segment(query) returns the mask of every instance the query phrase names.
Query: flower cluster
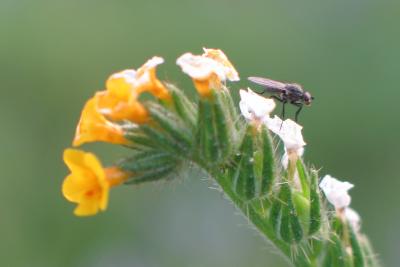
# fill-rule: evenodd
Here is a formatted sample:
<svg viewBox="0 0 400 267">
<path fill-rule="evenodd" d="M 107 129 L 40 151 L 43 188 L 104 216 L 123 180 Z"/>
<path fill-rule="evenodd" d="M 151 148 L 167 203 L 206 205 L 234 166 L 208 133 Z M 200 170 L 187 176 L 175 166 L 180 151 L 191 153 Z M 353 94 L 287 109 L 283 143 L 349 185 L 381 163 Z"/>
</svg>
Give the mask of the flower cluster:
<svg viewBox="0 0 400 267">
<path fill-rule="evenodd" d="M 151 117 L 148 110 L 139 97 L 144 93 L 148 93 L 161 102 L 169 103 L 172 97 L 170 91 L 166 85 L 157 78 L 156 71 L 157 67 L 164 62 L 163 58 L 155 56 L 143 64 L 140 68 L 123 70 L 110 76 L 106 82 L 105 90 L 96 92 L 94 96 L 87 101 L 82 111 L 73 142 L 73 146 L 79 146 L 85 143 L 99 141 L 129 146 L 132 141 L 126 137 L 125 126 L 151 124 Z M 128 177 L 135 176 L 135 172 L 128 172 L 115 166 L 104 168 L 94 154 L 72 149 L 66 149 L 64 153 L 64 161 L 72 172 L 64 181 L 62 191 L 66 199 L 79 205 L 75 210 L 75 215 L 91 215 L 106 209 L 110 187 L 122 184 Z M 305 143 L 302 134 L 302 126 L 289 119 L 283 120 L 276 115 L 271 117 L 272 112 L 276 106 L 275 102 L 270 98 L 263 97 L 249 89 L 240 91 L 240 110 L 245 119 L 258 128 L 263 124 L 283 142 L 285 151 L 282 157 L 282 164 L 287 169 L 290 161 L 294 165 L 303 154 Z M 200 55 L 186 53 L 179 57 L 176 62 L 192 79 L 200 97 L 206 99 L 212 97 L 212 90 L 222 90 L 225 81 L 239 81 L 239 75 L 225 54 L 219 49 L 204 49 L 204 53 Z M 355 212 L 348 207 L 351 199 L 346 192 L 354 186 L 347 182 L 341 182 L 328 175 L 321 180 L 320 187 L 324 192 L 329 202 L 357 228 L 359 218 Z"/>
<path fill-rule="evenodd" d="M 257 125 L 262 124 L 266 125 L 268 129 L 279 137 L 283 143 L 286 151 L 282 157 L 282 165 L 287 168 L 290 160 L 293 164 L 303 155 L 304 151 L 305 142 L 302 135 L 302 126 L 289 119 L 283 120 L 277 116 L 271 117 L 270 115 L 276 106 L 274 102 L 271 98 L 265 98 L 255 93 L 249 88 L 246 90 L 240 90 L 241 99 L 239 104 L 242 115 L 248 121 Z M 358 231 L 360 227 L 360 218 L 357 212 L 349 207 L 351 199 L 347 191 L 355 186 L 348 182 L 341 182 L 327 174 L 321 181 L 319 185 L 328 200 L 336 209 L 339 216 L 343 215 L 354 229 Z M 295 176 L 299 176 L 296 171 Z"/>
<path fill-rule="evenodd" d="M 96 92 L 84 105 L 72 143 L 73 148 L 92 142 L 103 142 L 122 145 L 130 150 L 129 156 L 119 159 L 112 165 L 106 166 L 92 153 L 70 148 L 65 149 L 63 159 L 70 171 L 62 183 L 62 193 L 65 198 L 76 205 L 74 212 L 77 216 L 93 215 L 107 208 L 111 188 L 123 184 L 137 185 L 148 182 L 167 181 L 187 172 L 192 166 L 213 178 L 222 190 L 264 236 L 270 239 L 296 266 L 363 266 L 362 261 L 372 259 L 373 254 L 366 238 L 360 231 L 360 216 L 350 208 L 351 198 L 348 191 L 354 186 L 327 175 L 320 180 L 318 170 L 305 164 L 302 157 L 306 143 L 302 134 L 303 127 L 293 120 L 271 115 L 277 105 L 272 98 L 266 98 L 248 88 L 240 91 L 239 114 L 229 91 L 225 85 L 226 81 L 239 81 L 239 75 L 227 57 L 220 49 L 205 49 L 201 55 L 185 53 L 176 60 L 177 65 L 191 78 L 198 95 L 195 103 L 188 98 L 184 91 L 157 78 L 157 68 L 164 62 L 163 58 L 154 56 L 137 69 L 127 69 L 111 75 L 106 81 L 104 90 Z M 322 191 L 327 201 L 322 201 Z"/>
<path fill-rule="evenodd" d="M 98 92 L 90 99 L 87 102 L 82 112 L 73 143 L 74 146 L 79 146 L 86 142 L 102 141 L 117 144 L 127 144 L 128 142 L 124 137 L 124 133 L 121 126 L 118 122 L 129 121 L 133 123 L 145 123 L 150 119 L 146 110 L 139 100 L 139 96 L 144 92 L 148 92 L 161 99 L 165 100 L 169 98 L 168 90 L 165 87 L 156 77 L 156 67 L 165 61 L 159 57 L 153 57 L 137 70 L 131 69 L 125 70 L 110 76 L 106 83 L 106 90 Z"/>
<path fill-rule="evenodd" d="M 86 143 L 97 141 L 130 146 L 132 142 L 126 135 L 126 128 L 138 125 L 151 124 L 151 116 L 140 97 L 144 93 L 149 93 L 157 100 L 168 105 L 172 98 L 171 93 L 167 86 L 157 78 L 156 71 L 157 67 L 164 62 L 163 58 L 155 56 L 147 61 L 138 69 L 127 69 L 111 75 L 106 82 L 105 90 L 97 92 L 85 104 L 78 123 L 72 145 L 76 147 Z M 125 171 L 115 166 L 104 168 L 94 154 L 72 149 L 66 149 L 64 153 L 64 161 L 72 173 L 65 178 L 62 188 L 62 193 L 66 199 L 77 204 L 75 215 L 82 216 L 95 214 L 100 210 L 105 210 L 107 206 L 109 189 L 114 186 L 121 184 L 130 177 L 135 176 L 135 173 Z M 212 91 L 222 89 L 226 80 L 235 81 L 239 80 L 238 73 L 226 56 L 220 49 L 204 49 L 204 54 L 197 56 L 187 52 L 177 59 L 177 63 L 182 69 L 187 74 L 192 78 L 200 97 L 209 97 Z"/>
<path fill-rule="evenodd" d="M 278 136 L 280 137 L 285 147 L 285 153 L 282 158 L 282 162 L 285 167 L 287 167 L 289 158 L 294 162 L 303 155 L 305 143 L 302 134 L 302 127 L 291 119 L 287 119 L 283 121 L 278 116 L 270 117 L 270 115 L 276 106 L 274 101 L 270 98 L 263 97 L 255 93 L 250 89 L 248 87 L 247 91 L 243 90 L 240 90 L 241 99 L 239 104 L 242 115 L 249 121 L 258 124 L 262 123 L 266 125 L 268 129 Z"/>
</svg>

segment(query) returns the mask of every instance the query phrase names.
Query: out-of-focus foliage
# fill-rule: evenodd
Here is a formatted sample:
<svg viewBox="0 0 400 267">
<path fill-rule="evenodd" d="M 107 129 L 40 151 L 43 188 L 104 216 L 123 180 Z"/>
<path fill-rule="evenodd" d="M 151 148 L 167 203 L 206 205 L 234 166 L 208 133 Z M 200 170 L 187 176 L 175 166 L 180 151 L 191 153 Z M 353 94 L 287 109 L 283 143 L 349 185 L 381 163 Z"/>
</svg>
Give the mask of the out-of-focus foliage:
<svg viewBox="0 0 400 267">
<path fill-rule="evenodd" d="M 363 216 L 363 226 L 387 266 L 398 266 L 398 251 L 400 237 L 398 203 L 398 139 L 400 127 L 397 107 L 400 94 L 398 83 L 400 36 L 397 31 L 400 20 L 400 3 L 393 1 L 253 1 L 50 1 L 2 0 L 0 4 L 0 75 L 1 87 L 0 108 L 1 126 L 0 233 L 0 266 L 42 266 L 246 266 L 250 262 L 255 266 L 287 266 L 248 226 L 243 218 L 233 215 L 235 209 L 216 192 L 207 188 L 211 184 L 200 177 L 189 175 L 169 184 L 119 188 L 112 192 L 109 211 L 93 218 L 77 218 L 72 215 L 73 206 L 62 199 L 59 187 L 67 171 L 61 160 L 62 150 L 70 145 L 80 111 L 85 101 L 97 90 L 102 89 L 109 74 L 125 68 L 136 68 L 153 55 L 163 56 L 167 61 L 159 70 L 160 78 L 175 82 L 194 93 L 190 79 L 175 66 L 175 59 L 185 51 L 200 52 L 202 46 L 222 48 L 236 66 L 242 78 L 240 82 L 231 86 L 235 96 L 239 88 L 250 85 L 244 78 L 251 75 L 264 76 L 275 79 L 300 82 L 317 97 L 312 107 L 304 110 L 300 116 L 307 145 L 304 158 L 322 167 L 321 174 L 329 173 L 355 184 L 352 206 Z M 86 146 L 98 153 L 107 164 L 127 151 L 100 144 Z"/>
</svg>

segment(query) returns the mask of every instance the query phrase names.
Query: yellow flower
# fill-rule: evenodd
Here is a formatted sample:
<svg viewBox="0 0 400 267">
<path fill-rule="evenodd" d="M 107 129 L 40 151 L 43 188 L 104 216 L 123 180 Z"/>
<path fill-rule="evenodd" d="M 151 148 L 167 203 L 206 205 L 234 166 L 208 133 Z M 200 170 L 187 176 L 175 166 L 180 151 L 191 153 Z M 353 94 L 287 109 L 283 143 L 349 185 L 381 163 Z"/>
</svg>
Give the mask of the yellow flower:
<svg viewBox="0 0 400 267">
<path fill-rule="evenodd" d="M 100 162 L 94 154 L 74 149 L 66 149 L 64 152 L 64 161 L 70 170 L 71 172 L 65 179 L 62 186 L 62 192 L 65 198 L 69 201 L 78 204 L 74 211 L 75 215 L 82 216 L 94 215 L 100 210 L 105 210 L 107 207 L 110 187 L 121 184 L 129 175 L 116 167 L 103 168 Z"/>
<path fill-rule="evenodd" d="M 101 141 L 117 144 L 125 144 L 129 142 L 124 138 L 124 132 L 120 126 L 109 121 L 99 111 L 97 105 L 98 100 L 96 96 L 87 101 L 82 111 L 80 119 L 77 127 L 75 136 L 73 142 L 73 146 L 79 146 L 84 143 L 88 142 Z"/>
<path fill-rule="evenodd" d="M 177 59 L 177 63 L 182 69 L 182 71 L 189 75 L 192 79 L 198 92 L 202 97 L 209 97 L 212 89 L 218 89 L 222 87 L 222 82 L 225 82 L 227 79 L 231 81 L 238 81 L 239 79 L 237 72 L 225 55 L 221 50 L 211 49 L 204 49 L 205 53 L 202 56 L 186 53 Z"/>
<path fill-rule="evenodd" d="M 157 98 L 165 100 L 170 98 L 170 94 L 163 84 L 158 79 L 156 75 L 156 67 L 164 62 L 164 59 L 160 57 L 153 57 L 140 67 L 137 71 L 132 69 L 125 70 L 115 74 L 111 75 L 106 84 L 107 89 L 109 92 L 113 92 L 113 94 L 119 95 L 122 90 L 124 92 L 120 94 L 125 94 L 125 91 L 132 90 L 138 95 L 143 92 L 148 92 L 152 94 Z"/>
</svg>

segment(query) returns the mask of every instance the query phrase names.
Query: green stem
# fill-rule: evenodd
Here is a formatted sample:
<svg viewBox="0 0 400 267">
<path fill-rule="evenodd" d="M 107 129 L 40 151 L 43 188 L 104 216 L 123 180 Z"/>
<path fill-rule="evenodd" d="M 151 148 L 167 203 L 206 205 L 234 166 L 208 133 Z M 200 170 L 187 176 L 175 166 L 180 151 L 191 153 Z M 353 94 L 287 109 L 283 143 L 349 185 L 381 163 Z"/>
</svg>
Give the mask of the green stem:
<svg viewBox="0 0 400 267">
<path fill-rule="evenodd" d="M 246 205 L 242 200 L 237 197 L 230 187 L 232 186 L 230 184 L 223 175 L 216 175 L 212 177 L 217 181 L 220 186 L 226 195 L 232 200 L 236 207 L 238 207 L 249 220 L 251 222 L 255 225 L 257 229 L 261 232 L 277 247 L 287 256 L 290 256 L 290 247 L 284 242 L 276 238 L 275 234 L 272 228 L 265 221 L 254 209 L 251 205 Z"/>
<path fill-rule="evenodd" d="M 241 210 L 244 215 L 256 228 L 261 234 L 269 239 L 294 266 L 299 267 L 312 267 L 316 265 L 309 262 L 306 258 L 301 256 L 293 257 L 292 252 L 290 245 L 279 239 L 277 237 L 273 229 L 269 223 L 252 205 L 245 203 L 239 198 L 236 196 L 235 192 L 232 191 L 230 182 L 226 178 L 225 176 L 218 173 L 218 171 L 212 171 L 208 172 L 211 177 L 215 179 L 223 191 L 230 199 L 234 204 L 237 207 Z"/>
</svg>

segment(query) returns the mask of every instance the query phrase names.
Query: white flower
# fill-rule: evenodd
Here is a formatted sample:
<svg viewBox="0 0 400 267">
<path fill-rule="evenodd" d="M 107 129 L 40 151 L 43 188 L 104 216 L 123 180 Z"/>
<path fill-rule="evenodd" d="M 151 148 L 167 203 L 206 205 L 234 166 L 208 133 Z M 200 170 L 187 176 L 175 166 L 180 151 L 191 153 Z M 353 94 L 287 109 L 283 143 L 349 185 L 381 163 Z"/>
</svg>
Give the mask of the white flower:
<svg viewBox="0 0 400 267">
<path fill-rule="evenodd" d="M 198 92 L 201 97 L 209 97 L 211 94 L 213 89 L 224 89 L 223 85 L 226 80 L 236 81 L 239 80 L 238 74 L 226 56 L 221 50 L 215 49 L 204 49 L 205 53 L 202 55 L 194 55 L 190 53 L 186 53 L 179 57 L 176 62 L 182 69 L 183 72 L 189 75 L 192 79 Z"/>
<path fill-rule="evenodd" d="M 242 115 L 248 120 L 258 120 L 263 121 L 272 112 L 275 107 L 275 102 L 271 99 L 260 96 L 254 92 L 248 87 L 247 91 L 240 89 L 240 95 L 241 99 L 239 105 Z"/>
<path fill-rule="evenodd" d="M 218 49 L 211 49 L 203 48 L 204 53 L 202 56 L 213 59 L 214 60 L 218 62 L 224 67 L 224 71 L 228 80 L 233 81 L 239 81 L 240 79 L 238 73 L 222 50 Z"/>
<path fill-rule="evenodd" d="M 326 175 L 322 180 L 319 185 L 320 187 L 323 191 L 326 197 L 331 204 L 335 206 L 336 209 L 346 208 L 350 205 L 351 199 L 350 195 L 348 194 L 348 190 L 349 190 L 354 187 L 354 185 L 348 182 L 342 182 L 334 178 L 329 175 Z"/>
<path fill-rule="evenodd" d="M 141 68 L 147 69 L 151 69 L 154 68 L 159 65 L 163 63 L 164 63 L 164 59 L 162 57 L 154 56 L 154 57 L 148 60 Z"/>
<path fill-rule="evenodd" d="M 154 78 L 155 74 L 155 70 L 158 65 L 164 63 L 164 59 L 160 57 L 155 56 L 146 62 L 137 70 L 131 69 L 127 69 L 114 74 L 110 76 L 109 81 L 114 81 L 118 79 L 124 79 L 125 83 L 130 85 L 135 88 L 151 83 Z"/>
<path fill-rule="evenodd" d="M 274 118 L 265 117 L 264 122 L 270 130 L 279 136 L 284 143 L 286 150 L 290 153 L 294 152 L 301 156 L 304 151 L 303 147 L 307 144 L 304 141 L 301 131 L 303 127 L 298 124 L 290 119 L 287 119 L 283 122 L 279 117 L 275 115 Z"/>
<path fill-rule="evenodd" d="M 344 212 L 345 217 L 348 221 L 349 223 L 356 232 L 357 232 L 360 230 L 361 226 L 361 219 L 358 213 L 354 210 L 348 207 L 347 207 Z"/>
<path fill-rule="evenodd" d="M 214 73 L 218 78 L 221 82 L 226 80 L 226 75 L 225 70 L 223 65 L 212 59 L 207 57 L 196 55 L 189 53 L 185 53 L 177 59 L 177 64 L 181 67 L 183 72 L 189 75 L 192 79 L 199 80 L 206 80 L 210 78 Z"/>
</svg>

